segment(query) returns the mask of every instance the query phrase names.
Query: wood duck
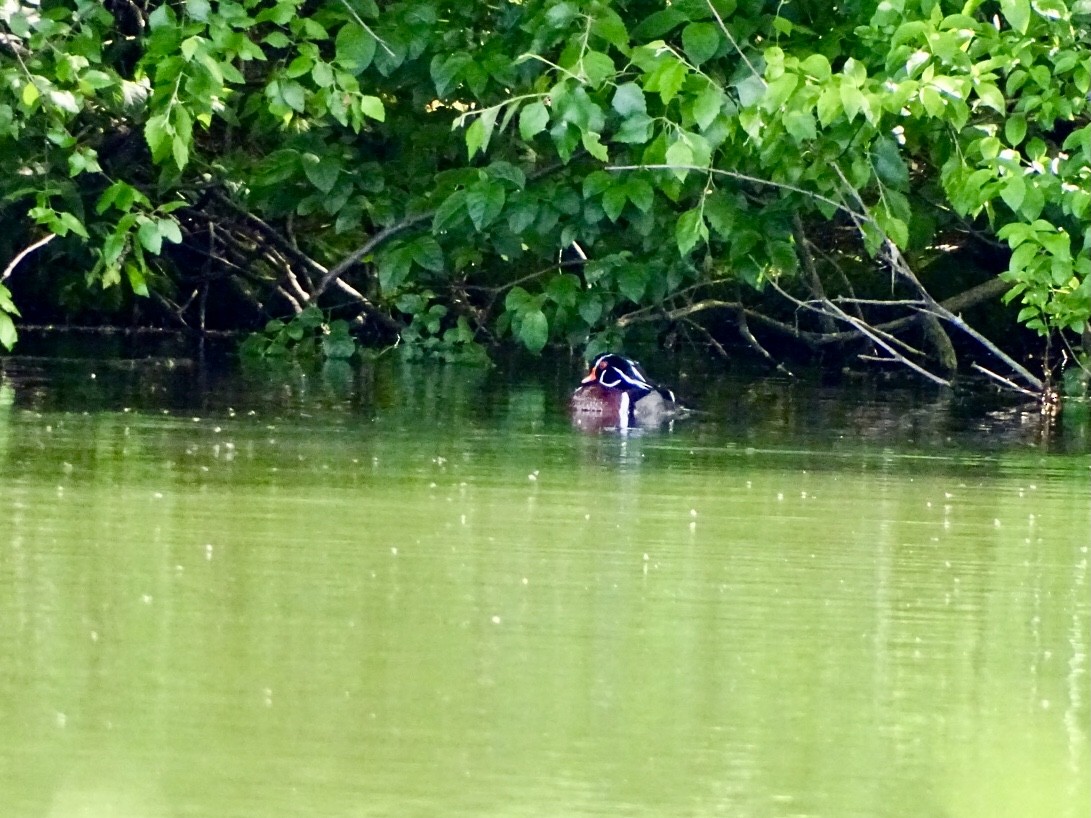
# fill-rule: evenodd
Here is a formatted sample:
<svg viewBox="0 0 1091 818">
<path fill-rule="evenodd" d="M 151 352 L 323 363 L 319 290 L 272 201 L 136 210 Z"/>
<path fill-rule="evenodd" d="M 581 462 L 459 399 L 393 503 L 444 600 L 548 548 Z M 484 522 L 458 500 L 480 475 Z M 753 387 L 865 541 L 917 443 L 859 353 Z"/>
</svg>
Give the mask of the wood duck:
<svg viewBox="0 0 1091 818">
<path fill-rule="evenodd" d="M 651 383 L 637 362 L 618 354 L 608 353 L 594 358 L 589 371 L 571 397 L 570 406 L 573 420 L 577 425 L 596 428 L 626 428 L 655 426 L 684 412 L 673 391 Z"/>
</svg>

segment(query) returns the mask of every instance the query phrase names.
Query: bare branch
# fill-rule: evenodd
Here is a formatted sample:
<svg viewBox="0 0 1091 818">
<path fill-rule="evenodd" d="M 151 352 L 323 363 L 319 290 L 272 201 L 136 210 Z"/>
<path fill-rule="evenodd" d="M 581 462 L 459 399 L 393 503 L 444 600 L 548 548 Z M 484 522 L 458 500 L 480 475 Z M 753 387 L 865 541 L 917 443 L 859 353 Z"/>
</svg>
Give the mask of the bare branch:
<svg viewBox="0 0 1091 818">
<path fill-rule="evenodd" d="M 58 236 L 51 232 L 41 239 L 28 246 L 18 253 L 6 267 L 0 277 L 0 283 L 7 279 L 22 260 L 28 255 L 43 246 L 47 244 Z"/>
</svg>

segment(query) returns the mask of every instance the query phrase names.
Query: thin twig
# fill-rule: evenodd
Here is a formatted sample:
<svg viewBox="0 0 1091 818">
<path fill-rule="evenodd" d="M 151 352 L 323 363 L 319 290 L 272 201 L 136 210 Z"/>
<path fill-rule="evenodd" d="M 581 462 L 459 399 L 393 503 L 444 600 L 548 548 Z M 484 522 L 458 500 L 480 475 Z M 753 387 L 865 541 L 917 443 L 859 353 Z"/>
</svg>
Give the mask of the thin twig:
<svg viewBox="0 0 1091 818">
<path fill-rule="evenodd" d="M 608 171 L 655 170 L 682 170 L 713 174 L 741 180 L 757 184 L 791 191 L 828 204 L 852 216 L 870 221 L 870 218 L 853 210 L 844 203 L 788 183 L 778 182 L 733 171 L 715 168 L 690 165 L 652 164 L 642 165 L 613 165 L 604 167 Z"/>
<path fill-rule="evenodd" d="M 346 0 L 341 0 L 342 3 L 349 12 L 354 18 L 358 24 L 382 46 L 389 56 L 395 57 L 394 53 L 391 49 L 362 19 Z"/>
<path fill-rule="evenodd" d="M 5 268 L 2 274 L 0 274 L 0 282 L 6 280 L 13 272 L 16 266 L 28 255 L 56 238 L 57 234 L 51 233 L 20 251 Z"/>
<path fill-rule="evenodd" d="M 736 324 L 740 333 L 753 349 L 754 349 L 760 354 L 778 370 L 789 377 L 795 378 L 793 373 L 785 367 L 783 363 L 775 359 L 764 347 L 757 339 L 750 330 L 746 318 L 746 311 L 739 308 L 736 312 Z"/>
<path fill-rule="evenodd" d="M 428 212 L 405 218 L 401 221 L 387 227 L 375 234 L 362 246 L 351 253 L 324 273 L 315 288 L 313 297 L 317 299 L 328 287 L 354 264 L 389 238 L 419 223 L 433 218 L 434 212 Z"/>
<path fill-rule="evenodd" d="M 710 346 L 724 359 L 728 359 L 729 355 L 725 348 L 717 341 L 707 329 L 691 318 L 683 317 L 680 322 L 692 328 L 702 335 Z"/>
<path fill-rule="evenodd" d="M 763 87 L 767 86 L 764 79 L 753 64 L 741 49 L 735 39 L 730 32 L 719 12 L 711 0 L 706 0 L 708 7 L 712 12 L 719 25 L 721 30 L 732 46 L 751 71 L 761 82 Z"/>
<path fill-rule="evenodd" d="M 971 367 L 977 370 L 1012 389 L 1029 396 L 1037 400 L 1041 400 L 1041 395 L 1025 388 L 1002 376 L 982 366 L 975 361 Z"/>
</svg>

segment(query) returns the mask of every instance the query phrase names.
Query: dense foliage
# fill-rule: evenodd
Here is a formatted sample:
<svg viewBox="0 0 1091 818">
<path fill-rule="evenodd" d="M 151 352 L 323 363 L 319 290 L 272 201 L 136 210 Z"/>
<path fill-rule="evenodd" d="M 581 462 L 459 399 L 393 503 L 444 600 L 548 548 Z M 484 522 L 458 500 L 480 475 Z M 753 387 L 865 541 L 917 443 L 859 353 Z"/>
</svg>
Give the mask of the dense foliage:
<svg viewBox="0 0 1091 818">
<path fill-rule="evenodd" d="M 459 358 L 508 335 L 536 352 L 552 341 L 596 347 L 619 344 L 638 327 L 668 328 L 719 345 L 730 332 L 764 355 L 771 339 L 902 363 L 939 382 L 956 366 L 955 334 L 1011 385 L 1041 393 L 1057 360 L 1073 363 L 1091 311 L 1091 0 L 887 0 L 830 5 L 817 0 L 503 1 L 487 4 L 410 0 L 379 6 L 372 0 L 0 0 L 0 258 L 10 259 L 0 284 L 0 344 L 13 346 L 19 311 L 53 319 L 126 318 L 191 326 L 268 326 L 248 346 L 263 355 L 301 347 L 344 358 L 361 338 Z M 1046 356 L 1033 372 L 1001 348 L 1012 323 L 994 322 L 991 335 L 963 321 L 962 309 L 1002 297 L 1019 305 L 1016 320 L 1042 337 Z"/>
</svg>

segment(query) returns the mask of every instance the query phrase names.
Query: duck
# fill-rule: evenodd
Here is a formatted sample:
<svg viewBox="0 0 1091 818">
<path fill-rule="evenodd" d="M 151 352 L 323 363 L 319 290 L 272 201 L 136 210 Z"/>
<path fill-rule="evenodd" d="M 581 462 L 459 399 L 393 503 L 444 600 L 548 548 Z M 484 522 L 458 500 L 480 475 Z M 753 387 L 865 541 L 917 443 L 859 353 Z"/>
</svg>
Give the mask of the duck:
<svg viewBox="0 0 1091 818">
<path fill-rule="evenodd" d="M 604 353 L 596 357 L 591 363 L 589 371 L 570 398 L 570 409 L 573 420 L 577 425 L 587 427 L 628 429 L 634 427 L 654 427 L 685 412 L 672 390 L 656 385 L 649 380 L 638 362 L 617 353 Z"/>
</svg>

